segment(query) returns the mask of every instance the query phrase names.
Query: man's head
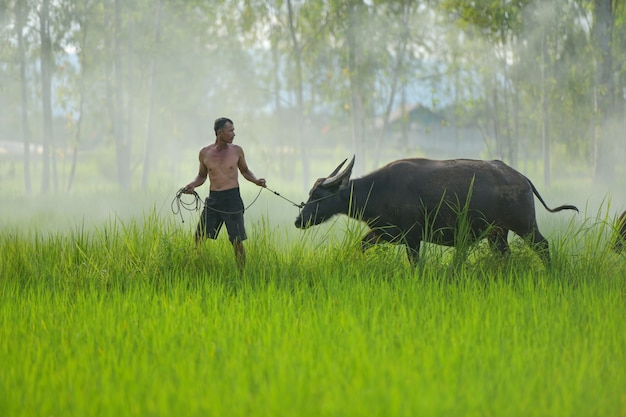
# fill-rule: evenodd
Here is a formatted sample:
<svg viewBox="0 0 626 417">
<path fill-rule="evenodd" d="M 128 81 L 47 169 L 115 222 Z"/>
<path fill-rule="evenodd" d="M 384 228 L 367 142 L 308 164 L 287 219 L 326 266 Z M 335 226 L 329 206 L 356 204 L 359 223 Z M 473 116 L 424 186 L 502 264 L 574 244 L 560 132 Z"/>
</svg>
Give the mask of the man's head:
<svg viewBox="0 0 626 417">
<path fill-rule="evenodd" d="M 214 123 L 214 129 L 216 136 L 218 132 L 218 131 L 224 128 L 227 123 L 233 124 L 232 120 L 228 118 L 224 117 L 219 117 L 221 118 L 216 119 Z"/>
</svg>

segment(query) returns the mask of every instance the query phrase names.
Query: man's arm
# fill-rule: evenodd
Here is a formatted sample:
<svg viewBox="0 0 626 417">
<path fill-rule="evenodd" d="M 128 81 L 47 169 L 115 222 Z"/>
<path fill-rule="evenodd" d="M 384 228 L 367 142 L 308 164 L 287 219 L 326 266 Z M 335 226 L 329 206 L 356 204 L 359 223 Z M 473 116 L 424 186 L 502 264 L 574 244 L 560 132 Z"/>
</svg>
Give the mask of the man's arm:
<svg viewBox="0 0 626 417">
<path fill-rule="evenodd" d="M 266 186 L 266 180 L 263 178 L 257 178 L 252 172 L 247 165 L 243 151 L 240 147 L 240 152 L 238 164 L 238 167 L 243 177 L 247 180 L 259 186 L 264 187 Z"/>
<path fill-rule="evenodd" d="M 205 182 L 207 178 L 208 172 L 207 168 L 204 162 L 204 149 L 199 152 L 199 170 L 197 175 L 195 179 L 184 187 L 183 186 L 182 192 L 188 194 L 192 193 L 196 187 L 201 186 Z"/>
</svg>

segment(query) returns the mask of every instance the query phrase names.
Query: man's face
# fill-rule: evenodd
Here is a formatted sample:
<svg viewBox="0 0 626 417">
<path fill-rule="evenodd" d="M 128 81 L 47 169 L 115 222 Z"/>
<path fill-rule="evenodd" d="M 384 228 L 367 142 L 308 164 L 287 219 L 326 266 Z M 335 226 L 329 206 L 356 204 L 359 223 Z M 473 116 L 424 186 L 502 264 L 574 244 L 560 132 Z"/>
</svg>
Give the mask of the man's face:
<svg viewBox="0 0 626 417">
<path fill-rule="evenodd" d="M 235 132 L 234 125 L 228 122 L 222 127 L 222 128 L 218 130 L 218 139 L 221 141 L 228 143 L 232 143 L 233 140 L 235 136 Z"/>
</svg>

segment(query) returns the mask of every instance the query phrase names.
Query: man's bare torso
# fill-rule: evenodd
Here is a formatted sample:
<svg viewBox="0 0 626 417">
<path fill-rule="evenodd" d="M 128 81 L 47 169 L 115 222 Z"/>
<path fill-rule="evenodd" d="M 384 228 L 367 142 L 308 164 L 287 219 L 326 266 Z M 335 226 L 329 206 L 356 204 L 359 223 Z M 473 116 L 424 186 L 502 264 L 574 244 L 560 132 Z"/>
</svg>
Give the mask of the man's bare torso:
<svg viewBox="0 0 626 417">
<path fill-rule="evenodd" d="M 221 191 L 239 187 L 238 178 L 239 163 L 241 152 L 240 148 L 236 145 L 231 144 L 227 144 L 225 148 L 220 149 L 217 144 L 212 144 L 202 149 L 202 160 L 206 168 L 210 182 L 210 190 L 215 191 Z"/>
</svg>

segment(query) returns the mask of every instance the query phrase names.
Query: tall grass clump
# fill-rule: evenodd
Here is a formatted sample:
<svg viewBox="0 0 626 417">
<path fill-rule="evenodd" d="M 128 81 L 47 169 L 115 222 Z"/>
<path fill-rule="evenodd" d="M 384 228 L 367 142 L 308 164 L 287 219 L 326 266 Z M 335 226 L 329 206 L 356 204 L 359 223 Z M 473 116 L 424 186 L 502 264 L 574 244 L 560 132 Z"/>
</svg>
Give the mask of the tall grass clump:
<svg viewBox="0 0 626 417">
<path fill-rule="evenodd" d="M 490 251 L 484 242 L 470 248 L 467 259 L 459 264 L 452 249 L 425 244 L 419 266 L 410 266 L 403 247 L 381 244 L 361 253 L 362 224 L 340 218 L 304 232 L 262 219 L 249 226 L 246 269 L 239 274 L 231 245 L 225 235 L 196 247 L 191 231 L 152 212 L 131 221 L 113 220 L 100 226 L 50 234 L 8 228 L 0 234 L 0 416 L 62 415 L 83 416 L 251 416 L 406 416 L 410 415 L 599 416 L 626 414 L 626 344 L 624 299 L 626 258 L 608 250 L 614 221 L 604 210 L 584 219 L 544 224 L 553 259 L 548 268 L 520 238 L 511 238 L 511 254 L 504 258 Z"/>
</svg>

